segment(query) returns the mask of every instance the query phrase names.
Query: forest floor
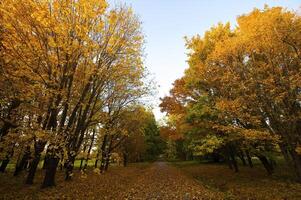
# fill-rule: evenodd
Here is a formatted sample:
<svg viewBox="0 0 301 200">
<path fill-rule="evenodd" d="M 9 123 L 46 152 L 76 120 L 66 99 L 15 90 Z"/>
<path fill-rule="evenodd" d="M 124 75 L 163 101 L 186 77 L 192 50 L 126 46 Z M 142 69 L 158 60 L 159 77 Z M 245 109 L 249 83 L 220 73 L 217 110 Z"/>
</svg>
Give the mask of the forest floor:
<svg viewBox="0 0 301 200">
<path fill-rule="evenodd" d="M 293 181 L 294 177 L 289 169 L 287 169 L 283 163 L 278 163 L 275 173 L 270 177 L 259 163 L 255 164 L 253 168 L 240 165 L 238 174 L 230 170 L 225 164 L 201 163 L 194 161 L 187 161 L 185 162 L 173 162 L 173 165 L 178 167 L 180 169 L 187 175 L 196 180 L 202 185 L 211 190 L 214 191 L 222 192 L 224 196 L 223 199 L 244 200 L 301 200 L 301 184 Z"/>
<path fill-rule="evenodd" d="M 290 181 L 282 177 L 267 177 L 262 169 L 255 169 L 241 168 L 241 172 L 237 174 L 230 171 L 225 165 L 203 164 L 199 164 L 188 162 L 169 163 L 163 162 L 156 162 L 152 164 L 148 163 L 132 164 L 125 168 L 116 166 L 111 167 L 107 173 L 101 174 L 88 170 L 86 175 L 79 172 L 74 173 L 73 180 L 68 182 L 63 181 L 63 173 L 58 170 L 57 179 L 57 186 L 52 188 L 42 189 L 40 187 L 42 179 L 42 171 L 37 172 L 36 183 L 32 186 L 24 186 L 24 176 L 14 177 L 9 173 L 0 175 L 0 199 L 96 199 L 121 200 L 126 199 L 139 200 L 151 200 L 156 199 L 169 200 L 214 199 L 271 199 L 275 200 L 280 199 L 301 199 L 301 185 Z"/>
</svg>

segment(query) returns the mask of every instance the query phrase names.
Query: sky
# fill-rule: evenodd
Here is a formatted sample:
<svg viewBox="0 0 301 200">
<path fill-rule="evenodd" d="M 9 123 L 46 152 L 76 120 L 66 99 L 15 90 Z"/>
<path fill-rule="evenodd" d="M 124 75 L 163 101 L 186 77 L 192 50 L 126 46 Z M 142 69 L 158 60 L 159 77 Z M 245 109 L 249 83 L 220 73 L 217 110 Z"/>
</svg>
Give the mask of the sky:
<svg viewBox="0 0 301 200">
<path fill-rule="evenodd" d="M 153 98 L 154 113 L 157 120 L 161 119 L 164 115 L 159 109 L 158 104 L 160 103 L 159 98 L 168 95 L 174 81 L 179 78 L 184 74 L 184 70 L 188 68 L 184 36 L 192 37 L 197 34 L 203 35 L 206 30 L 220 22 L 230 22 L 234 27 L 237 16 L 250 12 L 255 8 L 262 8 L 266 5 L 271 6 L 281 6 L 291 10 L 300 10 L 301 0 L 108 0 L 111 5 L 123 3 L 133 8 L 133 10 L 139 17 L 142 22 L 142 29 L 146 37 L 145 52 L 145 65 L 153 76 L 158 86 L 158 92 Z"/>
</svg>

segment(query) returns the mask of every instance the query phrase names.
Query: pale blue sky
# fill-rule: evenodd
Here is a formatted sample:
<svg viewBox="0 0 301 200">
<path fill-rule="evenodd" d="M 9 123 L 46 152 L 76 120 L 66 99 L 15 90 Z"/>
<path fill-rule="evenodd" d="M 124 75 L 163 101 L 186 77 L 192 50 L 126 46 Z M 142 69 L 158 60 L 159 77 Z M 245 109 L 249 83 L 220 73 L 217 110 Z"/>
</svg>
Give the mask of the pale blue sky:
<svg viewBox="0 0 301 200">
<path fill-rule="evenodd" d="M 201 35 L 212 26 L 220 22 L 226 22 L 230 21 L 232 25 L 235 24 L 236 17 L 242 14 L 250 12 L 254 8 L 263 8 L 265 4 L 272 6 L 282 6 L 291 9 L 296 10 L 300 9 L 301 0 L 228 0 L 224 1 L 220 0 L 111 0 L 108 2 L 122 2 L 133 7 L 134 12 L 138 15 L 143 23 L 142 27 L 146 37 L 146 43 L 145 48 L 146 58 L 145 63 L 150 72 L 154 74 L 157 84 L 160 85 L 157 97 L 155 99 L 154 104 L 155 108 L 154 110 L 157 120 L 163 116 L 158 107 L 160 97 L 167 95 L 172 86 L 174 80 L 181 77 L 184 71 L 188 66 L 186 62 L 187 58 L 185 52 L 185 43 L 183 37 L 186 36 L 190 37 L 197 34 Z"/>
</svg>

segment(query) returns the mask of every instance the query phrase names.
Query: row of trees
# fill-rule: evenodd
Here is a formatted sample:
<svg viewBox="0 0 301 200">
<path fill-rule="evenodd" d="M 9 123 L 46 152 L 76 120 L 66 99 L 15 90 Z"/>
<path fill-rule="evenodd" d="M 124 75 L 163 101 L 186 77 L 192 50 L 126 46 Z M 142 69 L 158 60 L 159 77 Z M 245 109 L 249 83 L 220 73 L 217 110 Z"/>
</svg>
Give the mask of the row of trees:
<svg viewBox="0 0 301 200">
<path fill-rule="evenodd" d="M 114 130 L 112 129 L 108 135 L 103 132 L 106 130 L 98 126 L 89 131 L 87 131 L 78 155 L 78 159 L 80 160 L 80 169 L 86 169 L 88 161 L 93 157 L 95 160 L 94 167 L 98 168 L 100 161 L 100 168 L 101 172 L 106 171 L 111 161 L 119 163 L 119 165 L 122 160 L 125 167 L 128 162 L 154 161 L 159 155 L 163 153 L 164 145 L 164 141 L 161 139 L 158 126 L 154 116 L 152 112 L 140 105 L 134 105 L 134 106 L 126 108 L 120 115 L 119 119 L 117 119 Z M 107 144 L 104 144 L 105 140 Z"/>
<path fill-rule="evenodd" d="M 45 153 L 44 165 L 45 171 L 43 187 L 54 186 L 56 170 L 59 164 L 65 169 L 65 180 L 71 180 L 75 160 L 80 152 L 85 152 L 87 162 L 92 151 L 97 149 L 100 160 L 100 170 L 105 171 L 108 167 L 111 153 L 122 146 L 130 134 L 141 134 L 147 120 L 154 116 L 150 112 L 138 105 L 142 97 L 151 92 L 146 79 L 147 74 L 142 62 L 144 41 L 139 21 L 130 8 L 123 6 L 109 9 L 106 0 L 63 1 L 59 0 L 1 0 L 0 5 L 0 142 L 1 162 L 0 171 L 4 172 L 8 164 L 14 156 L 18 158 L 15 171 L 16 176 L 30 163 L 26 180 L 26 184 L 33 184 L 34 178 L 43 153 Z"/>
<path fill-rule="evenodd" d="M 262 163 L 269 174 L 273 173 L 275 164 L 273 156 L 281 152 L 291 170 L 295 172 L 297 178 L 301 182 L 301 62 L 301 17 L 295 13 L 279 7 L 270 8 L 266 6 L 263 10 L 255 9 L 251 13 L 237 17 L 237 26 L 232 30 L 229 23 L 219 24 L 208 31 L 202 36 L 198 35 L 187 40 L 188 58 L 189 67 L 182 78 L 175 81 L 169 96 L 162 99 L 161 108 L 168 113 L 168 126 L 164 129 L 171 135 L 178 135 L 178 140 L 185 141 L 186 154 L 203 155 L 209 155 L 216 159 L 221 156 L 227 161 L 231 167 L 238 171 L 236 159 L 240 157 L 243 162 L 248 162 L 252 167 L 252 157 L 256 156 Z"/>
</svg>

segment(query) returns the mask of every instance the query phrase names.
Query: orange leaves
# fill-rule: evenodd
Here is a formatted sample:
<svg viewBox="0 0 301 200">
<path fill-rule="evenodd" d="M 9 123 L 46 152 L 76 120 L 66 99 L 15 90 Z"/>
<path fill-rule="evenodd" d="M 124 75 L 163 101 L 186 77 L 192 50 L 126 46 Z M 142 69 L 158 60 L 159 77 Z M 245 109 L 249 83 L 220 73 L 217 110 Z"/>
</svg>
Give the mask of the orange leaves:
<svg viewBox="0 0 301 200">
<path fill-rule="evenodd" d="M 127 111 L 131 105 L 137 104 L 142 96 L 146 95 L 151 90 L 144 85 L 146 73 L 142 63 L 143 47 L 143 36 L 140 22 L 130 8 L 123 6 L 109 9 L 106 0 L 79 0 L 75 1 L 47 0 L 4 0 L 0 2 L 1 48 L 1 63 L 3 54 L 5 64 L 0 79 L 0 86 L 4 86 L 0 94 L 1 99 L 5 99 L 4 105 L 8 107 L 14 97 L 22 102 L 21 109 L 16 111 L 19 115 L 13 116 L 20 121 L 21 134 L 29 134 L 25 131 L 32 129 L 36 139 L 60 147 L 58 151 L 68 151 L 70 156 L 75 156 L 82 142 L 84 134 L 90 126 L 96 124 L 102 127 L 108 124 L 113 127 L 110 131 L 114 133 L 118 132 L 122 136 L 128 136 L 133 130 L 139 132 L 143 127 L 135 129 L 134 126 L 144 122 L 144 118 L 137 118 L 142 112 L 137 112 L 134 119 L 127 115 L 124 121 L 114 122 L 116 115 Z"/>
<path fill-rule="evenodd" d="M 117 11 L 113 10 L 109 13 L 109 18 L 108 16 L 109 20 L 110 25 L 111 24 L 115 24 L 118 17 L 116 12 Z"/>
<path fill-rule="evenodd" d="M 179 130 L 170 128 L 171 127 L 166 126 L 162 126 L 161 128 L 160 126 L 160 133 L 161 137 L 167 141 L 168 140 L 176 141 L 177 140 L 183 139 L 183 136 L 180 132 L 179 134 Z"/>
<path fill-rule="evenodd" d="M 241 108 L 242 108 L 243 105 L 239 102 L 239 99 L 231 100 L 221 99 L 221 100 L 217 102 L 216 106 L 219 110 L 224 111 L 231 111 L 229 112 L 233 111 L 233 112 L 237 111 Z"/>
<path fill-rule="evenodd" d="M 169 120 L 178 122 L 176 127 L 179 132 L 184 123 L 192 126 L 185 131 L 190 137 L 191 129 L 195 131 L 196 140 L 203 136 L 204 129 L 222 137 L 227 141 L 246 141 L 250 144 L 256 141 L 263 144 L 267 141 L 276 148 L 278 142 L 286 142 L 290 140 L 290 135 L 299 139 L 297 125 L 301 115 L 300 102 L 300 72 L 301 62 L 299 48 L 301 44 L 301 18 L 294 13 L 278 7 L 272 8 L 266 7 L 262 10 L 256 9 L 248 14 L 238 17 L 238 26 L 231 30 L 230 25 L 219 24 L 205 33 L 204 38 L 198 35 L 188 40 L 186 37 L 186 46 L 189 51 L 188 58 L 189 67 L 182 78 L 176 81 L 170 95 L 162 100 L 161 108 L 169 114 Z M 202 101 L 205 96 L 208 101 Z M 292 144 L 294 149 L 296 144 Z"/>
</svg>

